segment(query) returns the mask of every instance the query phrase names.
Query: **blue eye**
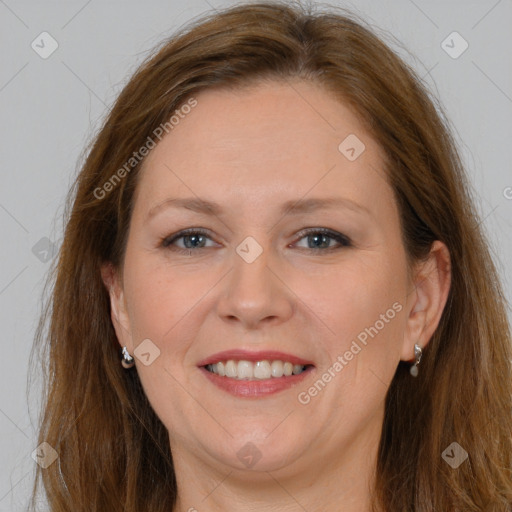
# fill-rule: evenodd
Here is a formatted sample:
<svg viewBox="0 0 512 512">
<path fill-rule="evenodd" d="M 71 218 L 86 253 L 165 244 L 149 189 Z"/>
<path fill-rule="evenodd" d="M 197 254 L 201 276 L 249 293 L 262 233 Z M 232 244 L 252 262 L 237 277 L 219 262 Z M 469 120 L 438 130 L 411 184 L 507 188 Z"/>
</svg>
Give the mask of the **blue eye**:
<svg viewBox="0 0 512 512">
<path fill-rule="evenodd" d="M 178 251 L 176 252 L 190 253 L 192 249 L 200 249 L 205 247 L 201 245 L 208 236 L 206 231 L 198 228 L 190 228 L 190 229 L 181 231 L 164 239 L 161 243 L 162 247 Z M 176 241 L 183 239 L 184 243 L 184 247 L 175 246 Z"/>
<path fill-rule="evenodd" d="M 335 231 L 325 228 L 310 228 L 301 232 L 299 240 L 307 239 L 307 246 L 305 249 L 312 252 L 328 252 L 342 248 L 352 246 L 351 240 L 344 235 Z M 198 228 L 190 228 L 169 236 L 161 240 L 160 246 L 176 252 L 190 255 L 197 250 L 209 248 L 205 245 L 207 240 L 211 240 L 208 235 L 208 231 Z M 183 247 L 176 245 L 179 240 L 183 240 Z M 336 246 L 331 246 L 332 239 L 339 244 Z"/>
<path fill-rule="evenodd" d="M 334 250 L 343 247 L 350 247 L 352 244 L 349 238 L 342 234 L 326 228 L 310 228 L 312 229 L 305 230 L 300 233 L 302 235 L 300 239 L 304 238 L 308 240 L 308 246 L 306 249 L 314 251 L 319 251 L 324 252 Z M 330 240 L 334 240 L 340 245 L 336 246 L 330 246 Z M 309 241 L 312 241 L 312 247 L 309 246 Z"/>
</svg>

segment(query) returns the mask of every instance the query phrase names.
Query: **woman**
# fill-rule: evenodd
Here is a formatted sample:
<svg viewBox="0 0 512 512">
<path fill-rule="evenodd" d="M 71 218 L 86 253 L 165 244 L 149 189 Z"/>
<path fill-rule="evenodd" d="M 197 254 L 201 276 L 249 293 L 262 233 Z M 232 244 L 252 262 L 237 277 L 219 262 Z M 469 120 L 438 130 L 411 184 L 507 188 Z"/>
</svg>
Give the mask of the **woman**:
<svg viewBox="0 0 512 512">
<path fill-rule="evenodd" d="M 58 453 L 55 461 L 39 471 L 52 512 L 71 511 L 303 510 L 314 511 L 508 511 L 512 502 L 511 337 L 502 290 L 470 197 L 467 181 L 452 139 L 429 96 L 411 70 L 361 23 L 336 13 L 312 13 L 299 5 L 268 3 L 239 6 L 211 15 L 176 35 L 140 67 L 120 95 L 90 151 L 70 197 L 70 212 L 56 272 L 47 337 L 41 321 L 37 339 L 49 350 L 47 390 L 39 438 Z"/>
</svg>

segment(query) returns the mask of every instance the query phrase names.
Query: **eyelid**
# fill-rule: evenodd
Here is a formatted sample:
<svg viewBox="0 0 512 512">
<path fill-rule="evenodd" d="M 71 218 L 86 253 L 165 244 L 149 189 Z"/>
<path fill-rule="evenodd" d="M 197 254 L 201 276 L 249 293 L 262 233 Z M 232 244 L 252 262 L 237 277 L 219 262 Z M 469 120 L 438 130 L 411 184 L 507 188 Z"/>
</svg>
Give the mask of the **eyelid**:
<svg viewBox="0 0 512 512">
<path fill-rule="evenodd" d="M 181 238 L 190 234 L 198 234 L 202 235 L 211 239 L 211 237 L 207 229 L 201 228 L 186 228 L 175 233 L 167 236 L 162 239 L 159 245 L 165 248 L 167 248 L 175 241 Z M 182 248 L 177 248 L 178 251 Z M 186 248 L 181 250 L 187 250 Z"/>
<path fill-rule="evenodd" d="M 306 251 L 316 253 L 324 253 L 346 248 L 353 247 L 353 243 L 350 237 L 332 229 L 324 227 L 307 227 L 299 231 L 295 236 L 295 241 L 286 247 L 296 243 L 310 234 L 318 233 L 326 235 L 330 238 L 338 242 L 339 246 L 329 247 L 324 249 L 306 248 L 298 248 Z M 172 246 L 173 242 L 188 235 L 197 234 L 204 236 L 213 241 L 208 230 L 203 228 L 188 228 L 181 230 L 162 239 L 159 244 L 162 248 L 172 250 L 179 253 L 187 253 L 196 252 L 200 249 L 206 249 L 212 247 L 200 247 L 196 249 L 190 249 Z"/>
<path fill-rule="evenodd" d="M 318 252 L 326 252 L 337 249 L 343 247 L 352 247 L 353 243 L 350 237 L 332 229 L 323 227 L 309 227 L 303 229 L 297 233 L 297 240 L 300 240 L 306 236 L 313 233 L 319 233 L 324 234 L 333 239 L 337 241 L 341 245 L 338 247 L 330 247 L 326 249 L 311 249 L 307 248 L 306 250 Z"/>
</svg>

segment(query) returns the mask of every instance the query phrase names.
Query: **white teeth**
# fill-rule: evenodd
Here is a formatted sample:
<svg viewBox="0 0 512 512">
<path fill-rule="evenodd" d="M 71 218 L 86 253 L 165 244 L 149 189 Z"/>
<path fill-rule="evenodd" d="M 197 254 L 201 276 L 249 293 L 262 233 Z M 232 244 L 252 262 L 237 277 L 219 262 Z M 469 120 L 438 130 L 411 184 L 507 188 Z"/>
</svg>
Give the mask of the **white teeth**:
<svg viewBox="0 0 512 512">
<path fill-rule="evenodd" d="M 297 375 L 301 373 L 305 370 L 305 366 L 301 365 L 294 365 L 290 362 L 284 362 L 280 360 L 275 360 L 271 362 L 267 360 L 258 361 L 254 363 L 246 360 L 230 360 L 223 362 L 219 362 L 215 364 L 210 364 L 206 366 L 207 370 L 213 373 L 230 378 L 250 380 L 259 380 L 273 378 L 279 378 L 285 376 Z"/>
<path fill-rule="evenodd" d="M 303 369 L 303 366 L 301 365 L 293 365 L 293 368 L 292 373 L 295 375 L 302 373 Z"/>
<path fill-rule="evenodd" d="M 263 361 L 259 361 L 254 364 L 254 377 L 258 379 L 267 379 L 271 377 L 271 367 L 269 362 L 265 360 Z"/>
<path fill-rule="evenodd" d="M 250 378 L 254 377 L 254 374 L 253 363 L 252 363 L 248 361 L 241 360 L 238 362 L 237 371 L 237 377 L 240 379 L 246 378 Z"/>
<path fill-rule="evenodd" d="M 283 362 L 278 360 L 272 362 L 271 367 L 271 371 L 272 377 L 282 377 L 284 373 L 283 370 Z"/>
<path fill-rule="evenodd" d="M 232 360 L 230 360 L 226 362 L 225 367 L 225 375 L 226 377 L 230 377 L 232 378 L 237 377 L 237 367 L 236 363 Z M 213 366 L 217 366 L 215 365 L 210 365 Z"/>
</svg>

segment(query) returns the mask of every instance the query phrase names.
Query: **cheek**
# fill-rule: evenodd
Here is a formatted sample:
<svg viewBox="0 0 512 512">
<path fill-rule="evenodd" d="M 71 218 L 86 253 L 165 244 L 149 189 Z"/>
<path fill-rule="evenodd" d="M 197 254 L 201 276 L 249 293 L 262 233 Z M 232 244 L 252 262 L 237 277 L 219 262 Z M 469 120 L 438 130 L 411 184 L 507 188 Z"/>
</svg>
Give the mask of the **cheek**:
<svg viewBox="0 0 512 512">
<path fill-rule="evenodd" d="M 322 373 L 334 373 L 333 384 L 326 393 L 326 403 L 343 411 L 349 411 L 364 423 L 382 403 L 399 361 L 404 327 L 404 313 L 405 267 L 401 267 L 400 257 L 374 253 L 363 256 L 341 267 L 331 277 L 324 290 L 310 286 L 311 296 L 308 302 L 321 320 L 317 324 L 329 326 L 323 339 L 325 350 L 329 355 Z"/>
<path fill-rule="evenodd" d="M 376 252 L 361 255 L 345 261 L 342 265 L 337 266 L 324 275 L 313 280 L 310 276 L 305 277 L 299 285 L 297 294 L 311 310 L 319 323 L 325 326 L 326 339 L 330 340 L 327 347 L 331 356 L 335 358 L 341 349 L 345 349 L 360 334 L 363 341 L 366 333 L 368 338 L 385 343 L 389 334 L 394 339 L 401 328 L 401 322 L 394 321 L 401 316 L 398 310 L 402 309 L 401 303 L 405 286 L 405 269 L 400 270 L 401 265 L 398 257 Z M 378 334 L 371 328 L 376 325 Z M 374 336 L 368 334 L 368 329 Z"/>
<path fill-rule="evenodd" d="M 133 335 L 145 338 L 149 337 L 164 342 L 179 327 L 181 322 L 204 294 L 206 289 L 210 288 L 214 285 L 215 277 L 207 273 L 195 273 L 191 271 L 184 272 L 168 264 L 152 263 L 152 258 L 142 256 L 133 258 L 126 264 L 126 293 L 129 300 L 128 305 Z"/>
<path fill-rule="evenodd" d="M 187 420 L 183 419 L 193 415 L 193 405 L 185 391 L 188 385 L 188 375 L 183 363 L 194 335 L 189 329 L 196 324 L 193 307 L 205 293 L 197 274 L 182 272 L 172 266 L 154 262 L 152 258 L 141 253 L 127 258 L 125 266 L 126 274 L 125 284 L 133 342 L 135 347 L 148 338 L 156 347 L 158 356 L 147 366 L 140 361 L 136 361 L 138 374 L 145 393 L 155 413 L 167 427 L 182 424 L 186 426 Z"/>
</svg>

